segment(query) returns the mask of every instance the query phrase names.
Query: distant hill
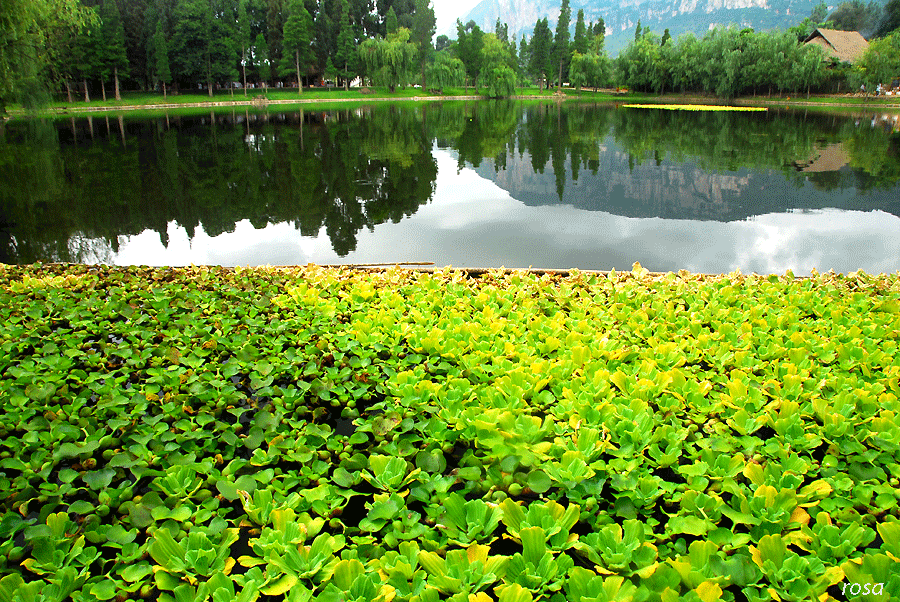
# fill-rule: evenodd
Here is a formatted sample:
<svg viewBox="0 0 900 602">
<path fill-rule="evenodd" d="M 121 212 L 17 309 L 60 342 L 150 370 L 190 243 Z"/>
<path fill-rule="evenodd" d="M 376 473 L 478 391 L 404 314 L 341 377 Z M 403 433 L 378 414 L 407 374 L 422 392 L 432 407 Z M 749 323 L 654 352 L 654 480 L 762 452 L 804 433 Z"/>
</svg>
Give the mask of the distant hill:
<svg viewBox="0 0 900 602">
<path fill-rule="evenodd" d="M 712 27 L 733 25 L 751 27 L 757 31 L 790 27 L 798 24 L 808 17 L 819 0 L 650 0 L 569 0 L 572 12 L 570 30 L 573 35 L 578 9 L 584 9 L 586 23 L 603 17 L 607 30 L 607 49 L 613 57 L 632 40 L 637 22 L 661 35 L 667 27 L 673 37 L 690 31 L 701 37 Z M 510 35 L 519 40 L 523 32 L 530 39 L 536 20 L 549 17 L 551 30 L 554 30 L 561 4 L 561 0 L 483 0 L 460 20 L 465 23 L 473 19 L 483 31 L 493 31 L 497 18 L 508 24 Z M 453 40 L 456 36 L 455 24 L 446 34 Z"/>
</svg>

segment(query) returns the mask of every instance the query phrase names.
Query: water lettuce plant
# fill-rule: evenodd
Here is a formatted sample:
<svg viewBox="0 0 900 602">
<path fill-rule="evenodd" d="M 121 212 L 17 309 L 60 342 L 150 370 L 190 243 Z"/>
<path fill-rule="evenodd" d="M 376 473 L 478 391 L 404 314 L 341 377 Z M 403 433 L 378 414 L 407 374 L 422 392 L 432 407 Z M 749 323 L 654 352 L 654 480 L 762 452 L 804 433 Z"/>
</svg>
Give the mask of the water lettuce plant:
<svg viewBox="0 0 900 602">
<path fill-rule="evenodd" d="M 151 599 L 208 601 L 307 600 L 499 601 L 839 600 L 844 583 L 885 583 L 885 591 L 897 591 L 900 531 L 900 427 L 900 355 L 896 338 L 900 288 L 899 277 L 859 273 L 768 276 L 653 274 L 637 265 L 629 272 L 555 274 L 500 270 L 473 275 L 449 268 L 432 272 L 303 268 L 261 269 L 111 267 L 75 265 L 0 266 L 0 578 L 0 601 Z"/>
</svg>

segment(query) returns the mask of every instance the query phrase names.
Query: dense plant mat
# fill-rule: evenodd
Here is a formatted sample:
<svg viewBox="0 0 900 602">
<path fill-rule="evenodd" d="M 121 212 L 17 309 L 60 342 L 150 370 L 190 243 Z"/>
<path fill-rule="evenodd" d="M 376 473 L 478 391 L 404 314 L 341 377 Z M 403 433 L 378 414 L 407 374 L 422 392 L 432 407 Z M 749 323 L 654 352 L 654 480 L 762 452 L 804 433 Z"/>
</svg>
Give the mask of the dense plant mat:
<svg viewBox="0 0 900 602">
<path fill-rule="evenodd" d="M 624 108 L 656 109 L 673 110 L 702 111 L 767 111 L 767 107 L 753 107 L 735 106 L 713 105 L 691 104 L 624 104 Z"/>
<path fill-rule="evenodd" d="M 460 271 L 293 269 L 169 269 L 0 265 L 0 600 L 160 600 L 487 601 L 843 600 L 847 584 L 874 584 L 860 600 L 895 600 L 900 593 L 900 514 L 898 506 L 900 280 L 895 276 L 855 274 L 771 277 L 651 275 L 637 265 L 630 274 L 545 276 L 498 270 L 470 278 Z"/>
</svg>

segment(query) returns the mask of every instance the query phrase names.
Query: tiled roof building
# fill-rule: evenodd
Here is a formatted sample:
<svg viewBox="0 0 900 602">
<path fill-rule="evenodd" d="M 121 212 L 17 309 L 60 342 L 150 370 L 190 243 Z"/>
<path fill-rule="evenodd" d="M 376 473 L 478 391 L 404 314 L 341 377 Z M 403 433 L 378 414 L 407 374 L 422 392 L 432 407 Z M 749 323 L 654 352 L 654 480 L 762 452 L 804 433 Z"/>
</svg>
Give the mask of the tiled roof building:
<svg viewBox="0 0 900 602">
<path fill-rule="evenodd" d="M 820 45 L 830 54 L 842 62 L 852 63 L 859 59 L 869 46 L 868 42 L 858 32 L 854 32 L 817 28 L 803 43 Z"/>
</svg>

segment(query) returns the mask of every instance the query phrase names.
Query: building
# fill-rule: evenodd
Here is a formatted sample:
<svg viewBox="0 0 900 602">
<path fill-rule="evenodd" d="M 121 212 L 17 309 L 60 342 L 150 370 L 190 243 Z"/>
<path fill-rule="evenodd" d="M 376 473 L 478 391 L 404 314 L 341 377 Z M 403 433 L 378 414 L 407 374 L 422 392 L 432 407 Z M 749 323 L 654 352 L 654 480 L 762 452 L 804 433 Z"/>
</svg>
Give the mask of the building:
<svg viewBox="0 0 900 602">
<path fill-rule="evenodd" d="M 823 47 L 829 55 L 841 62 L 852 64 L 862 56 L 868 48 L 869 44 L 861 34 L 855 31 L 852 32 L 818 28 L 805 39 L 804 44 L 815 44 Z"/>
</svg>

